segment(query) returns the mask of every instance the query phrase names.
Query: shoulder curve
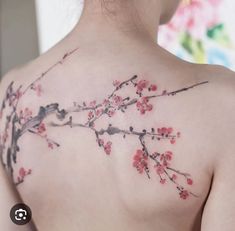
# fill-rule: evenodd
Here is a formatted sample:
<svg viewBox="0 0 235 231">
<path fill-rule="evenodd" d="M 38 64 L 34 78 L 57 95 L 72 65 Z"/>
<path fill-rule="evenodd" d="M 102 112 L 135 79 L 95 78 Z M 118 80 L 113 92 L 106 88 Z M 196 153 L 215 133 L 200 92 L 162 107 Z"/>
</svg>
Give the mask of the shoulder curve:
<svg viewBox="0 0 235 231">
<path fill-rule="evenodd" d="M 11 70 L 1 77 L 0 82 L 0 103 L 1 101 L 1 100 L 4 96 L 6 92 L 6 89 L 14 82 L 18 75 L 18 73 L 17 69 L 13 69 Z"/>
<path fill-rule="evenodd" d="M 214 81 L 219 83 L 221 84 L 225 83 L 224 84 L 230 83 L 231 84 L 235 83 L 235 72 L 226 67 L 219 65 L 200 64 L 196 64 L 196 71 L 197 73 L 206 77 L 210 80 L 214 80 Z"/>
</svg>

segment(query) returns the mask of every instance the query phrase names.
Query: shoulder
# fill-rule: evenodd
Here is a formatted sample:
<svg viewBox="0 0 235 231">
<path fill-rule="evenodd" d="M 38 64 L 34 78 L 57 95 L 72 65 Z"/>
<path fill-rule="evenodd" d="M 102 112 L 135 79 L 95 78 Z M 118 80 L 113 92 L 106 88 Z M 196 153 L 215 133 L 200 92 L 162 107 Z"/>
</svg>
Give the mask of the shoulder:
<svg viewBox="0 0 235 231">
<path fill-rule="evenodd" d="M 204 78 L 208 79 L 213 86 L 217 88 L 221 91 L 224 90 L 227 92 L 227 91 L 232 90 L 234 91 L 235 85 L 235 72 L 225 67 L 218 65 L 209 65 L 205 64 L 203 65 L 199 64 L 194 66 L 196 75 Z"/>
<path fill-rule="evenodd" d="M 201 96 L 206 106 L 211 106 L 206 109 L 214 109 L 211 111 L 218 113 L 224 117 L 230 116 L 232 112 L 235 113 L 235 72 L 229 69 L 222 66 L 217 65 L 193 64 L 192 68 L 194 75 L 194 81 L 200 82 L 201 81 L 208 81 L 207 88 L 204 88 L 205 91 L 201 91 Z"/>
<path fill-rule="evenodd" d="M 201 76 L 209 81 L 209 86 L 208 91 L 204 96 L 203 94 L 203 99 L 208 102 L 206 110 L 209 112 L 208 117 L 208 124 L 214 125 L 210 127 L 213 138 L 215 138 L 214 142 L 214 146 L 215 146 L 219 154 L 216 158 L 216 167 L 220 166 L 222 162 L 221 155 L 226 160 L 230 160 L 230 163 L 235 163 L 235 144 L 234 140 L 235 124 L 235 72 L 232 71 L 224 67 L 218 66 L 208 65 L 202 66 L 197 66 L 198 72 Z"/>
<path fill-rule="evenodd" d="M 206 65 L 204 68 L 204 73 L 201 75 L 205 75 L 208 80 L 211 86 L 211 102 L 216 103 L 222 114 L 225 118 L 229 118 L 231 119 L 235 118 L 235 72 L 232 71 L 224 67 L 220 66 Z"/>
<path fill-rule="evenodd" d="M 235 201 L 232 193 L 235 189 L 235 183 L 234 179 L 235 175 L 234 169 L 235 159 L 235 144 L 234 140 L 235 124 L 235 73 L 225 68 L 218 66 L 205 67 L 205 74 L 211 81 L 213 85 L 211 89 L 213 97 L 210 104 L 214 104 L 216 108 L 212 114 L 210 119 L 214 121 L 214 127 L 211 128 L 211 134 L 215 135 L 216 139 L 212 144 L 214 152 L 214 164 L 213 179 L 210 192 L 203 213 L 202 226 L 203 230 L 221 230 L 222 227 L 228 230 L 232 230 L 234 226 L 234 222 L 233 219 L 227 219 L 235 216 L 235 207 L 231 206 Z M 219 217 L 222 219 L 217 219 L 215 223 L 215 217 Z M 207 110 L 210 110 L 209 106 Z"/>
<path fill-rule="evenodd" d="M 30 74 L 29 67 L 32 65 L 29 63 L 15 68 L 6 73 L 0 80 L 0 99 L 5 93 L 5 92 L 11 85 L 17 87 L 21 85 L 22 84 L 27 81 L 27 79 Z"/>
</svg>

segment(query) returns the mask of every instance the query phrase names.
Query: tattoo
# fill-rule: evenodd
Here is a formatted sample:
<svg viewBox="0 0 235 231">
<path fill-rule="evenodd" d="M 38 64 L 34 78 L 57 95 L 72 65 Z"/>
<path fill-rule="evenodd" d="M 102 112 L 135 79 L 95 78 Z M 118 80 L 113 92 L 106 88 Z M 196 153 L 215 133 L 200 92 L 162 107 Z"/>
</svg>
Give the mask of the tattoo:
<svg viewBox="0 0 235 231">
<path fill-rule="evenodd" d="M 101 102 L 91 101 L 93 102 L 73 102 L 70 107 L 61 109 L 58 103 L 52 103 L 44 106 L 40 106 L 37 114 L 33 115 L 32 111 L 28 107 L 18 111 L 18 102 L 30 91 L 34 91 L 39 98 L 43 92 L 43 88 L 40 82 L 48 73 L 59 65 L 61 65 L 72 55 L 79 49 L 76 49 L 67 53 L 57 62 L 43 73 L 30 84 L 23 89 L 22 84 L 14 90 L 14 82 L 11 82 L 6 90 L 0 109 L 0 122 L 4 117 L 6 120 L 4 129 L 0 133 L 0 158 L 3 165 L 7 172 L 9 172 L 15 184 L 19 185 L 24 181 L 26 176 L 33 174 L 31 169 L 20 168 L 16 174 L 14 171 L 14 166 L 17 162 L 17 158 L 20 152 L 19 140 L 26 134 L 29 133 L 44 139 L 50 149 L 59 148 L 60 144 L 47 136 L 47 132 L 50 127 L 55 127 L 60 128 L 66 126 L 73 128 L 78 127 L 89 130 L 95 137 L 98 147 L 102 148 L 107 155 L 111 155 L 113 143 L 109 140 L 105 140 L 102 136 L 106 134 L 110 137 L 115 135 L 119 135 L 126 139 L 130 136 L 136 137 L 139 146 L 133 155 L 133 167 L 141 174 L 145 173 L 148 178 L 150 178 L 150 167 L 159 177 L 160 184 L 166 184 L 168 181 L 174 184 L 179 194 L 180 198 L 186 199 L 191 195 L 196 197 L 198 196 L 188 189 L 193 183 L 190 173 L 181 172 L 170 165 L 173 157 L 173 152 L 168 150 L 162 153 L 150 150 L 146 143 L 146 139 L 155 142 L 170 142 L 173 146 L 182 134 L 169 126 L 165 126 L 157 128 L 145 129 L 139 131 L 130 125 L 128 128 L 120 128 L 112 124 L 107 124 L 107 126 L 100 129 L 96 128 L 96 122 L 102 117 L 114 117 L 118 113 L 125 113 L 131 107 L 136 107 L 142 117 L 153 110 L 153 102 L 154 98 L 169 97 L 208 83 L 208 81 L 201 82 L 184 88 L 173 91 L 162 90 L 159 94 L 158 86 L 140 78 L 136 75 L 123 82 L 116 80 L 113 83 L 114 90 Z M 84 124 L 73 120 L 72 113 L 87 113 L 87 120 Z M 133 96 L 125 97 L 121 95 L 122 89 L 128 87 L 134 90 Z M 46 126 L 44 121 L 51 114 L 56 115 L 57 121 L 52 121 Z M 178 182 L 180 177 L 186 180 L 184 186 Z"/>
</svg>

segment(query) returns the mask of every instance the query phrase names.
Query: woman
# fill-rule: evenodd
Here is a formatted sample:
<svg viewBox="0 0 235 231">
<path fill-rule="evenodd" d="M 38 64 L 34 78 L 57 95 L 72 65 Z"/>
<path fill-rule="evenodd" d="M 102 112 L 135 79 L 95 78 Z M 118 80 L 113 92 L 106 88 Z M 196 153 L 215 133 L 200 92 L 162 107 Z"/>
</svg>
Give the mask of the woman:
<svg viewBox="0 0 235 231">
<path fill-rule="evenodd" d="M 233 192 L 235 188 L 233 165 L 235 161 L 235 145 L 233 141 L 233 132 L 235 128 L 235 74 L 223 68 L 204 65 L 196 65 L 185 62 L 170 54 L 158 46 L 155 42 L 158 26 L 169 21 L 179 2 L 175 0 L 117 0 L 113 1 L 87 0 L 80 22 L 69 35 L 45 54 L 25 66 L 12 71 L 4 78 L 1 85 L 0 98 L 2 102 L 0 126 L 1 138 L 0 146 L 1 162 L 1 193 L 0 201 L 2 206 L 0 219 L 2 230 L 21 230 L 11 222 L 8 212 L 13 205 L 22 201 L 31 208 L 34 223 L 29 227 L 21 226 L 22 230 L 76 230 L 93 231 L 115 230 L 140 231 L 144 230 L 179 231 L 204 230 L 202 231 L 233 230 L 234 225 L 235 207 Z"/>
</svg>

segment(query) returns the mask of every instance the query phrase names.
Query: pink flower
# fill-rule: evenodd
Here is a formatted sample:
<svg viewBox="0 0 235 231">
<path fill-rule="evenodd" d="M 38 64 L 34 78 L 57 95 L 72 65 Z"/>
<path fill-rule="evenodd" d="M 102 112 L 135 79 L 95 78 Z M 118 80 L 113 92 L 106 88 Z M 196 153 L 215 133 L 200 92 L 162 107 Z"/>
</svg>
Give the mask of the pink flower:
<svg viewBox="0 0 235 231">
<path fill-rule="evenodd" d="M 114 116 L 115 112 L 115 110 L 111 110 L 111 108 L 108 112 L 108 116 L 110 117 Z"/>
<path fill-rule="evenodd" d="M 19 175 L 22 179 L 23 178 L 26 176 L 26 171 L 23 167 L 19 169 Z"/>
<path fill-rule="evenodd" d="M 109 141 L 105 144 L 107 145 L 104 145 L 104 150 L 107 155 L 110 155 L 111 154 L 111 150 L 112 142 Z"/>
<path fill-rule="evenodd" d="M 147 80 L 140 80 L 137 84 L 137 92 L 139 93 L 143 91 L 144 89 L 148 87 L 149 83 Z"/>
<path fill-rule="evenodd" d="M 104 145 L 104 140 L 103 139 L 99 139 L 98 142 L 100 145 Z"/>
<path fill-rule="evenodd" d="M 19 99 L 22 95 L 22 92 L 19 90 L 17 90 L 16 93 L 15 97 L 17 98 L 15 99 Z"/>
<path fill-rule="evenodd" d="M 113 81 L 113 86 L 118 87 L 119 87 L 120 83 L 120 81 L 116 80 Z"/>
<path fill-rule="evenodd" d="M 95 107 L 96 105 L 96 100 L 94 100 L 90 102 L 89 106 L 91 107 Z"/>
<path fill-rule="evenodd" d="M 157 85 L 153 84 L 149 87 L 150 92 L 151 91 L 156 91 L 157 89 Z"/>
<path fill-rule="evenodd" d="M 54 149 L 54 147 L 53 143 L 48 141 L 48 146 L 50 149 Z"/>
<path fill-rule="evenodd" d="M 23 110 L 20 110 L 19 116 L 21 121 L 21 123 L 25 123 L 32 118 L 32 111 L 28 108 L 27 107 Z"/>
<path fill-rule="evenodd" d="M 89 121 L 90 120 L 94 118 L 94 114 L 93 111 L 89 111 L 88 116 Z"/>
<path fill-rule="evenodd" d="M 46 130 L 45 124 L 43 123 L 41 123 L 38 127 L 37 131 L 38 131 L 39 134 L 41 134 L 45 132 Z"/>
<path fill-rule="evenodd" d="M 184 190 L 180 192 L 180 198 L 184 199 L 184 200 L 188 198 L 189 194 L 187 190 Z"/>
<path fill-rule="evenodd" d="M 173 128 L 169 127 L 167 130 L 167 133 L 170 134 L 173 132 Z"/>
<path fill-rule="evenodd" d="M 161 128 L 159 128 L 157 129 L 158 133 L 159 134 L 163 136 L 168 136 L 173 132 L 173 128 L 169 127 L 170 128 L 163 127 Z"/>
<path fill-rule="evenodd" d="M 192 185 L 193 184 L 193 180 L 189 178 L 187 180 L 187 184 Z"/>
<path fill-rule="evenodd" d="M 165 151 L 165 159 L 169 161 L 172 160 L 173 153 L 171 151 L 167 151 L 166 153 Z"/>
<path fill-rule="evenodd" d="M 30 88 L 35 91 L 38 97 L 40 97 L 42 93 L 42 88 L 41 84 L 35 85 L 35 84 Z"/>
<path fill-rule="evenodd" d="M 172 175 L 172 180 L 176 180 L 177 179 L 177 175 L 175 174 Z"/>
<path fill-rule="evenodd" d="M 160 182 L 161 184 L 165 184 L 166 183 L 166 179 L 161 179 Z"/>
<path fill-rule="evenodd" d="M 103 109 L 99 109 L 95 111 L 96 116 L 100 116 L 103 112 Z"/>
<path fill-rule="evenodd" d="M 136 105 L 138 112 L 139 110 L 142 115 L 145 114 L 146 111 L 152 111 L 153 107 L 153 105 L 148 103 L 149 101 L 148 97 L 143 97 L 138 101 L 137 101 Z"/>
<path fill-rule="evenodd" d="M 109 105 L 110 101 L 106 99 L 104 99 L 103 104 L 105 107 Z"/>
<path fill-rule="evenodd" d="M 114 97 L 113 95 L 113 101 L 115 106 L 119 106 L 123 104 L 123 98 L 120 96 L 115 95 Z"/>
<path fill-rule="evenodd" d="M 157 165 L 155 165 L 155 167 L 157 174 L 160 174 L 158 175 L 163 174 L 165 173 L 165 169 L 163 165 L 159 164 Z"/>
<path fill-rule="evenodd" d="M 32 172 L 31 168 L 30 170 L 29 168 L 27 172 L 25 169 L 26 168 L 21 167 L 19 170 L 19 177 L 18 175 L 17 180 L 19 183 L 23 181 L 26 176 L 31 174 Z"/>
<path fill-rule="evenodd" d="M 161 154 L 160 161 L 161 159 L 162 164 L 164 167 L 168 167 L 170 164 L 171 163 L 167 162 L 171 160 L 171 155 L 169 159 L 169 155 Z"/>
<path fill-rule="evenodd" d="M 133 158 L 133 168 L 134 166 L 141 175 L 148 167 L 148 159 L 147 154 L 146 156 L 143 150 L 137 150 L 136 153 Z"/>
</svg>

